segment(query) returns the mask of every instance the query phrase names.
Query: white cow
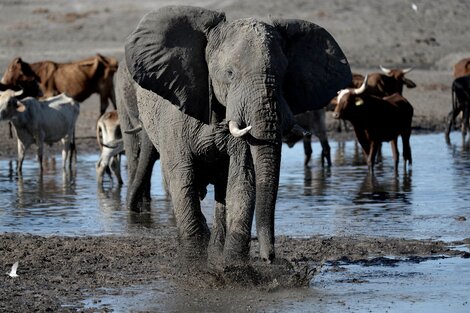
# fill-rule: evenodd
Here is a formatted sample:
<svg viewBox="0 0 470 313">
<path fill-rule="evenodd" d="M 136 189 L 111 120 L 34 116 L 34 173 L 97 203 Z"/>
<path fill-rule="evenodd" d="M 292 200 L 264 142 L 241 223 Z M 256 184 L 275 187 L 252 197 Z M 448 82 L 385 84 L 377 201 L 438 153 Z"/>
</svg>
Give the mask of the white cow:
<svg viewBox="0 0 470 313">
<path fill-rule="evenodd" d="M 102 185 L 104 173 L 107 172 L 112 180 L 111 172 L 115 175 L 120 185 L 123 184 L 120 170 L 121 154 L 123 151 L 123 143 L 119 120 L 117 111 L 110 111 L 105 113 L 98 119 L 96 128 L 97 134 L 97 139 L 100 149 L 100 158 L 96 165 L 96 172 L 98 184 Z"/>
<path fill-rule="evenodd" d="M 37 144 L 37 155 L 42 173 L 43 169 L 42 163 L 44 143 L 48 144 L 52 144 L 59 141 L 63 143 L 62 153 L 63 169 L 68 161 L 70 168 L 72 159 L 72 153 L 71 149 L 75 138 L 75 126 L 80 110 L 79 103 L 63 94 L 43 100 L 39 100 L 30 97 L 19 100 L 15 97 L 21 95 L 22 91 L 17 92 L 9 90 L 0 93 L 0 121 L 5 120 L 10 120 L 13 124 L 17 133 L 18 147 L 18 158 L 17 171 L 21 173 L 25 152 L 31 144 Z"/>
</svg>

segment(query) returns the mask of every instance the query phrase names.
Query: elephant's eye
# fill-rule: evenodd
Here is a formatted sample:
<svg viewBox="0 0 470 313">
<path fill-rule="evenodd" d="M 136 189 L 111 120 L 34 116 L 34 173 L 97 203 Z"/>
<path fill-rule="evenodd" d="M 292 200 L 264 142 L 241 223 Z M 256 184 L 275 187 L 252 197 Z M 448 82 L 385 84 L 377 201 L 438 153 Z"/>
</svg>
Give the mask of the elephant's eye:
<svg viewBox="0 0 470 313">
<path fill-rule="evenodd" d="M 233 78 L 234 74 L 232 70 L 227 70 L 227 77 L 231 80 Z"/>
</svg>

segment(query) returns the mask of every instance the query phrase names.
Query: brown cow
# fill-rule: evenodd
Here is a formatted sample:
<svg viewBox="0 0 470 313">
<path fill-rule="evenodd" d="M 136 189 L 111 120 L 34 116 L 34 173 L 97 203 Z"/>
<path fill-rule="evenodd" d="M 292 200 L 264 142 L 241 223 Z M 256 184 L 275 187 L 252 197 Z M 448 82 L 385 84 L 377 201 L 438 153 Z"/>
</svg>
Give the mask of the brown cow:
<svg viewBox="0 0 470 313">
<path fill-rule="evenodd" d="M 337 104 L 333 114 L 334 118 L 348 120 L 352 123 L 358 140 L 362 147 L 364 153 L 367 158 L 367 162 L 370 172 L 374 170 L 375 159 L 379 148 L 384 141 L 391 141 L 395 171 L 398 171 L 398 155 L 397 140 L 399 135 L 401 136 L 403 145 L 403 155 L 405 169 L 407 161 L 411 165 L 412 161 L 411 150 L 409 141 L 411 133 L 411 125 L 413 113 L 413 108 L 409 102 L 402 96 L 397 93 L 387 97 L 381 98 L 363 93 L 366 89 L 367 75 L 365 80 L 361 87 L 356 89 L 352 88 L 344 89 L 339 92 Z"/>
<path fill-rule="evenodd" d="M 453 68 L 453 74 L 455 79 L 456 79 L 463 76 L 470 75 L 470 58 L 464 58 L 455 64 Z"/>
<path fill-rule="evenodd" d="M 21 58 L 15 58 L 9 65 L 2 78 L 1 83 L 7 85 L 20 86 L 29 94 L 34 92 L 29 85 L 35 81 L 39 83 L 42 93 L 39 97 L 43 99 L 63 93 L 77 101 L 82 102 L 94 93 L 100 94 L 100 116 L 106 111 L 110 99 L 115 109 L 116 108 L 113 84 L 113 77 L 118 67 L 118 63 L 116 59 L 98 54 L 97 55 L 83 60 L 66 63 L 58 63 L 50 61 L 44 61 L 33 63 L 24 62 Z"/>
<path fill-rule="evenodd" d="M 365 92 L 368 94 L 380 97 L 384 97 L 392 95 L 396 93 L 403 95 L 403 87 L 411 88 L 415 88 L 416 84 L 411 80 L 405 77 L 406 74 L 410 72 L 413 68 L 399 69 L 389 69 L 380 65 L 381 72 L 376 72 L 368 74 L 367 86 Z M 353 73 L 350 88 L 359 88 L 365 80 L 363 74 Z M 331 106 L 335 107 L 337 103 L 337 98 L 335 97 L 331 102 Z M 341 132 L 341 124 L 338 124 L 338 131 Z"/>
<path fill-rule="evenodd" d="M 390 69 L 380 66 L 381 72 L 376 72 L 368 74 L 367 86 L 365 92 L 365 93 L 376 96 L 381 97 L 389 96 L 396 93 L 403 95 L 403 87 L 405 86 L 409 88 L 415 88 L 416 84 L 411 80 L 405 77 L 406 74 L 410 72 L 413 68 L 402 69 Z M 358 74 L 354 74 L 351 86 L 353 88 L 359 88 L 362 84 L 364 80 L 364 76 Z"/>
</svg>

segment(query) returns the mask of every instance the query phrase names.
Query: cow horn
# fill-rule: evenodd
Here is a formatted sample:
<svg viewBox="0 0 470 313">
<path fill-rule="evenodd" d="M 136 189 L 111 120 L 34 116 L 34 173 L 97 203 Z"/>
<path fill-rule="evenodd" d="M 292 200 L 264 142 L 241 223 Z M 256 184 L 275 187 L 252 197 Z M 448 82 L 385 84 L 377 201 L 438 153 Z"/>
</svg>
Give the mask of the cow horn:
<svg viewBox="0 0 470 313">
<path fill-rule="evenodd" d="M 353 89 L 351 93 L 354 94 L 358 95 L 363 93 L 365 91 L 367 84 L 368 75 L 367 73 L 362 84 L 359 88 L 355 89 Z"/>
<path fill-rule="evenodd" d="M 390 75 L 391 71 L 391 69 L 386 68 L 381 65 L 380 64 L 380 68 L 386 75 Z"/>
<path fill-rule="evenodd" d="M 407 68 L 402 70 L 403 74 L 406 74 L 413 70 L 413 67 L 409 67 L 411 68 Z"/>
<path fill-rule="evenodd" d="M 129 134 L 135 134 L 141 131 L 142 130 L 142 126 L 140 125 L 137 126 L 129 130 L 125 130 L 124 133 Z"/>
<path fill-rule="evenodd" d="M 23 89 L 22 89 L 18 91 L 15 91 L 14 93 L 15 98 L 16 97 L 22 95 L 23 93 Z"/>
<path fill-rule="evenodd" d="M 243 136 L 251 130 L 252 126 L 247 126 L 246 128 L 240 129 L 238 123 L 234 121 L 229 121 L 229 130 L 232 135 L 237 138 Z"/>
</svg>

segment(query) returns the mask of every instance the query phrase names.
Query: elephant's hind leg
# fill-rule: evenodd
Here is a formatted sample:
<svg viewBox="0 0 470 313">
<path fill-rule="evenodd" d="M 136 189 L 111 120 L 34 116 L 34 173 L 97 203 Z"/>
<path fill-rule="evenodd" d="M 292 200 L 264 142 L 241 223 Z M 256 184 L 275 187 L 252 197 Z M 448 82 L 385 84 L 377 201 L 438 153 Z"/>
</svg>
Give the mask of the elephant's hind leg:
<svg viewBox="0 0 470 313">
<path fill-rule="evenodd" d="M 173 164 L 164 167 L 171 170 L 164 174 L 166 178 L 173 205 L 174 212 L 176 219 L 180 244 L 179 248 L 184 260 L 190 264 L 194 262 L 205 262 L 207 258 L 207 247 L 209 240 L 210 232 L 207 225 L 206 220 L 202 212 L 199 197 L 199 190 L 190 164 L 184 166 L 180 163 L 177 165 Z M 164 158 L 162 155 L 162 163 L 164 163 Z"/>
</svg>

